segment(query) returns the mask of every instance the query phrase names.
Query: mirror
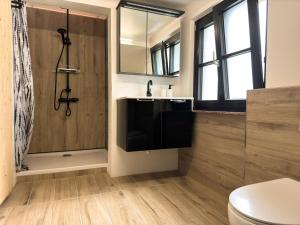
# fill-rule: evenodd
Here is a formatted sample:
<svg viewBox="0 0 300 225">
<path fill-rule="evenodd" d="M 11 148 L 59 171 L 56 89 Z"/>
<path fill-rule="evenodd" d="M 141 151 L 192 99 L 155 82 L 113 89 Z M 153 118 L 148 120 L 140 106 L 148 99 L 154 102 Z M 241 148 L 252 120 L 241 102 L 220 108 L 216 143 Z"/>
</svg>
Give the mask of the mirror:
<svg viewBox="0 0 300 225">
<path fill-rule="evenodd" d="M 146 74 L 146 65 L 147 61 L 146 57 L 147 37 L 147 26 L 144 25 L 147 23 L 147 15 L 145 12 L 126 8 L 121 8 L 120 13 L 120 44 L 119 48 L 120 60 L 119 59 L 120 67 L 120 72 L 124 73 L 141 74 Z"/>
<path fill-rule="evenodd" d="M 175 14 L 169 14 L 172 10 L 182 16 L 183 11 L 168 9 L 167 13 L 153 11 L 153 6 L 151 6 L 151 10 L 138 9 L 131 7 L 124 7 L 122 5 L 118 9 L 118 19 L 119 23 L 118 30 L 118 39 L 119 43 L 118 50 L 118 72 L 121 74 L 146 75 L 163 76 L 178 76 L 180 71 L 180 21 Z M 149 7 L 149 5 L 143 5 L 143 7 Z M 159 11 L 163 10 L 160 6 Z"/>
<path fill-rule="evenodd" d="M 147 74 L 162 76 L 165 75 L 175 75 L 179 73 L 180 68 L 180 26 L 179 21 L 172 17 L 152 13 L 148 13 L 148 23 L 147 46 Z"/>
</svg>

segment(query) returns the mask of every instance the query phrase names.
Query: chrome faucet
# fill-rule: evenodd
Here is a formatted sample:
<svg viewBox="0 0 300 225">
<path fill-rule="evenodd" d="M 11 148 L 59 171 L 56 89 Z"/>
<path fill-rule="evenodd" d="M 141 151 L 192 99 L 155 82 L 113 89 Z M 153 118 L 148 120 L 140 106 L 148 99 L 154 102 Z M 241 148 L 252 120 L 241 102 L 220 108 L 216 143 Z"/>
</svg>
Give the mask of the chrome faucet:
<svg viewBox="0 0 300 225">
<path fill-rule="evenodd" d="M 152 95 L 150 85 L 152 86 L 153 84 L 152 80 L 149 80 L 147 84 L 147 90 L 146 95 L 147 97 L 151 97 Z"/>
</svg>

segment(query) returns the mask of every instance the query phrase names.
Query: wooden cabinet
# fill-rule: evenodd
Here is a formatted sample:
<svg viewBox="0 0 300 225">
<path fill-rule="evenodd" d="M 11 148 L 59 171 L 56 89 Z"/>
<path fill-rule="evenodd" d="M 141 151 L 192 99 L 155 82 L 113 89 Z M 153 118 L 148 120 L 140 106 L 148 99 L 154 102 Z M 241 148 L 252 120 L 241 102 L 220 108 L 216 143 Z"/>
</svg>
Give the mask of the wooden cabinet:
<svg viewBox="0 0 300 225">
<path fill-rule="evenodd" d="M 192 100 L 172 99 L 173 100 L 165 99 L 120 99 L 118 102 L 118 145 L 126 151 L 137 151 L 161 149 L 191 147 L 193 116 L 192 109 Z"/>
</svg>

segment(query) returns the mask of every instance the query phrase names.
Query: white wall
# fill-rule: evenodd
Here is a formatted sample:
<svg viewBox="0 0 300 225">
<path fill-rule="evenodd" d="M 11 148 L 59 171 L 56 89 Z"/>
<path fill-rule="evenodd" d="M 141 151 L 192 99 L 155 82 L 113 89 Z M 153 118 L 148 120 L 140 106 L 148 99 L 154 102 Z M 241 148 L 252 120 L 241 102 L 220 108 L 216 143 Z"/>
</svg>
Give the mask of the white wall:
<svg viewBox="0 0 300 225">
<path fill-rule="evenodd" d="M 150 77 L 127 76 L 117 75 L 116 70 L 116 34 L 116 16 L 116 12 L 113 8 L 111 11 L 111 22 L 110 26 L 112 29 L 111 34 L 112 34 L 110 46 L 111 46 L 111 58 L 112 62 L 110 64 L 111 70 L 110 72 L 111 76 L 110 85 L 111 83 L 110 110 L 109 131 L 109 171 L 112 176 L 117 176 L 145 172 L 150 172 L 177 169 L 178 165 L 178 150 L 165 150 L 153 151 L 149 154 L 144 152 L 130 153 L 126 153 L 117 146 L 116 141 L 116 123 L 117 113 L 116 100 L 120 97 L 126 96 L 145 95 L 146 84 Z M 175 96 L 193 96 L 192 89 L 193 74 L 194 42 L 194 23 L 200 16 L 205 14 L 207 9 L 221 1 L 219 0 L 204 0 L 200 1 L 196 1 L 186 8 L 186 13 L 181 20 L 182 38 L 181 42 L 182 46 L 181 57 L 181 76 L 178 78 L 169 79 L 163 78 L 155 78 L 151 77 L 154 83 L 154 95 L 160 95 L 160 89 L 165 87 L 169 84 L 175 84 L 174 93 Z"/>
<path fill-rule="evenodd" d="M 177 169 L 177 150 L 152 151 L 150 155 L 144 152 L 132 153 L 127 153 L 117 147 L 116 140 L 116 110 L 117 112 L 116 102 L 117 98 L 125 96 L 144 95 L 146 82 L 150 79 L 149 77 L 125 76 L 116 74 L 116 11 L 112 7 L 110 21 L 111 34 L 110 53 L 110 91 L 109 102 L 110 106 L 109 131 L 109 171 L 112 176 L 117 176 L 145 172 L 149 172 L 173 169 Z M 287 86 L 300 84 L 300 78 L 297 65 L 300 63 L 300 59 L 297 54 L 300 49 L 300 0 L 270 0 L 268 36 L 268 52 L 267 75 L 267 83 L 268 87 L 281 86 Z M 218 4 L 221 0 L 200 0 L 192 3 L 185 8 L 186 12 L 181 21 L 181 42 L 182 48 L 181 55 L 181 74 L 180 78 L 171 79 L 159 78 L 150 78 L 154 81 L 154 95 L 159 95 L 161 87 L 165 87 L 169 83 L 175 84 L 175 95 L 180 96 L 193 96 L 193 80 L 194 68 L 193 64 L 194 58 L 194 25 L 195 21 L 209 12 L 214 5 Z"/>
<path fill-rule="evenodd" d="M 141 76 L 123 75 L 118 75 L 116 71 L 116 56 L 117 52 L 116 43 L 116 11 L 114 7 L 111 11 L 109 22 L 110 32 L 111 36 L 109 38 L 111 42 L 109 43 L 110 51 L 110 55 L 109 72 L 110 76 L 109 83 L 109 159 L 109 172 L 111 176 L 120 176 L 124 175 L 142 173 L 177 169 L 178 165 L 178 150 L 161 150 L 151 151 L 150 153 L 144 152 L 136 152 L 128 153 L 121 149 L 117 145 L 117 99 L 126 96 L 145 96 L 146 86 L 148 80 L 152 79 L 154 84 L 153 91 L 154 96 L 158 96 L 160 93 L 160 88 L 165 87 L 170 83 L 175 84 L 175 89 L 175 93 L 179 93 L 179 89 L 176 89 L 178 85 L 178 78 L 170 79 Z"/>
<path fill-rule="evenodd" d="M 178 165 L 178 150 L 167 150 L 151 151 L 149 155 L 145 152 L 126 153 L 117 146 L 116 141 L 116 135 L 117 127 L 116 123 L 117 113 L 116 101 L 119 97 L 128 96 L 139 96 L 145 94 L 146 84 L 149 79 L 153 79 L 154 85 L 153 89 L 154 95 L 159 96 L 161 88 L 165 88 L 169 84 L 175 84 L 174 91 L 174 96 L 193 96 L 192 88 L 193 74 L 194 42 L 194 22 L 202 15 L 208 12 L 206 10 L 221 1 L 219 0 L 204 0 L 200 1 L 196 1 L 188 6 L 186 9 L 186 13 L 181 20 L 181 26 L 182 38 L 181 43 L 182 47 L 181 56 L 181 76 L 178 78 L 166 79 L 168 78 L 160 78 L 118 75 L 116 71 L 116 10 L 112 8 L 110 17 L 111 39 L 110 48 L 111 52 L 110 75 L 110 94 L 109 99 L 110 103 L 109 136 L 109 171 L 112 176 L 118 176 L 137 173 L 171 170 L 177 169 Z"/>
<path fill-rule="evenodd" d="M 186 96 L 193 96 L 193 87 L 194 65 L 194 53 L 195 31 L 195 21 L 202 17 L 210 12 L 212 7 L 222 0 L 203 0 L 201 1 L 196 1 L 190 4 L 185 8 L 185 12 L 184 16 L 181 21 L 181 74 L 179 83 L 181 87 L 181 95 Z"/>
<path fill-rule="evenodd" d="M 109 4 L 103 0 L 99 0 L 97 1 L 90 1 L 89 4 L 109 8 L 108 31 L 108 48 L 109 52 L 108 61 L 108 71 L 109 77 L 108 81 L 109 91 L 108 102 L 109 106 L 108 131 L 108 144 L 109 166 L 108 171 L 111 176 L 120 176 L 132 174 L 171 170 L 176 170 L 178 166 L 178 149 L 166 150 L 159 150 L 148 152 L 136 152 L 128 153 L 117 146 L 117 99 L 126 96 L 145 96 L 147 80 L 153 80 L 154 87 L 152 88 L 154 96 L 160 95 L 160 88 L 166 88 L 168 84 L 175 84 L 174 94 L 179 93 L 178 78 L 171 79 L 128 75 L 118 75 L 116 70 L 117 68 L 117 60 L 116 19 L 117 19 L 116 10 L 117 1 L 114 1 L 114 5 L 110 0 Z M 81 0 L 73 0 L 77 2 L 87 3 L 87 1 Z"/>
<path fill-rule="evenodd" d="M 274 87 L 291 86 L 300 85 L 300 55 L 299 57 L 300 49 L 300 0 L 269 0 L 268 30 L 267 53 L 267 79 L 266 83 L 268 88 Z"/>
</svg>

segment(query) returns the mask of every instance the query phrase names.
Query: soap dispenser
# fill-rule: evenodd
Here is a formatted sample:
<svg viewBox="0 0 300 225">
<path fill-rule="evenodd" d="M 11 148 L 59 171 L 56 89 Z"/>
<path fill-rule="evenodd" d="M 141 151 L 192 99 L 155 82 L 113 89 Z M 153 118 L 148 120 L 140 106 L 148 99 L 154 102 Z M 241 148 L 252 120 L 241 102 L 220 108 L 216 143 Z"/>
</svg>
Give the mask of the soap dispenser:
<svg viewBox="0 0 300 225">
<path fill-rule="evenodd" d="M 175 86 L 170 84 L 168 89 L 167 90 L 167 97 L 173 97 L 173 91 L 172 86 Z"/>
</svg>

